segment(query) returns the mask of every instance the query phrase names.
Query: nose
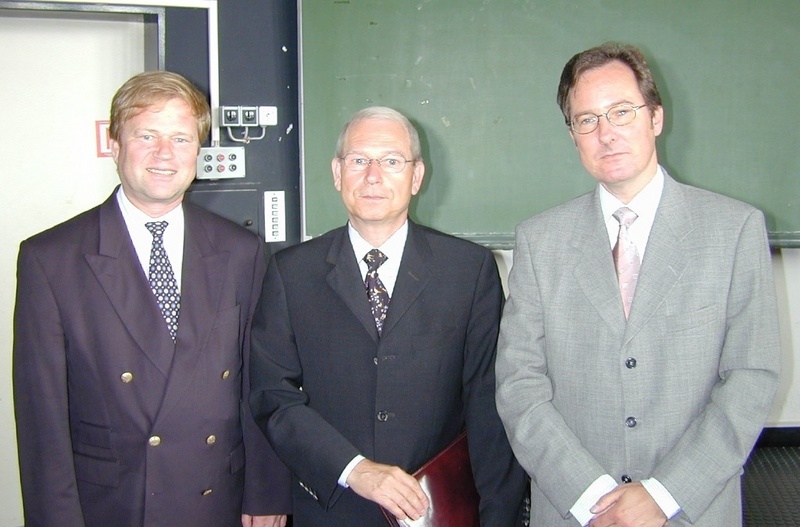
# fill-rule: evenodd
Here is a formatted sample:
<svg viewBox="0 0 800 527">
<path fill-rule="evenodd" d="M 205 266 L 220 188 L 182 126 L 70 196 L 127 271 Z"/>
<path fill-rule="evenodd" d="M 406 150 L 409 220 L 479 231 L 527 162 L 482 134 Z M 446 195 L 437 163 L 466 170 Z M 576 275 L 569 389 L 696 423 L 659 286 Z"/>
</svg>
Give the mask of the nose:
<svg viewBox="0 0 800 527">
<path fill-rule="evenodd" d="M 157 140 L 154 153 L 157 158 L 162 159 L 168 159 L 174 156 L 171 139 L 167 138 L 162 138 Z"/>
<path fill-rule="evenodd" d="M 617 130 L 618 127 L 612 124 L 605 115 L 599 117 L 597 131 L 600 142 L 604 144 L 615 142 Z"/>
<path fill-rule="evenodd" d="M 365 180 L 369 183 L 378 183 L 382 181 L 382 172 L 381 168 L 377 159 L 371 159 L 369 164 L 365 172 Z"/>
</svg>

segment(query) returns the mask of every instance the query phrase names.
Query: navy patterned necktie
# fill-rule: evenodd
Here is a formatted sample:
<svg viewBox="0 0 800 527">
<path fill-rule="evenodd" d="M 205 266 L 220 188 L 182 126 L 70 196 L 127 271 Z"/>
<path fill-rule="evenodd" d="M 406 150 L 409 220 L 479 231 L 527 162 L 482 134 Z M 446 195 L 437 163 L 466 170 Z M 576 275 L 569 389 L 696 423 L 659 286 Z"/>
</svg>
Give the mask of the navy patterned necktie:
<svg viewBox="0 0 800 527">
<path fill-rule="evenodd" d="M 377 249 L 372 249 L 365 255 L 363 259 L 368 265 L 368 271 L 366 277 L 365 284 L 370 306 L 377 330 L 379 335 L 381 335 L 383 324 L 387 314 L 390 298 L 386 288 L 378 276 L 377 269 L 385 262 L 387 258 L 382 252 Z"/>
<path fill-rule="evenodd" d="M 173 341 L 176 339 L 180 309 L 180 296 L 174 273 L 167 254 L 163 246 L 163 234 L 168 225 L 166 221 L 147 222 L 145 225 L 153 236 L 153 241 L 149 263 L 149 281 L 159 307 L 166 322 L 168 329 Z"/>
</svg>

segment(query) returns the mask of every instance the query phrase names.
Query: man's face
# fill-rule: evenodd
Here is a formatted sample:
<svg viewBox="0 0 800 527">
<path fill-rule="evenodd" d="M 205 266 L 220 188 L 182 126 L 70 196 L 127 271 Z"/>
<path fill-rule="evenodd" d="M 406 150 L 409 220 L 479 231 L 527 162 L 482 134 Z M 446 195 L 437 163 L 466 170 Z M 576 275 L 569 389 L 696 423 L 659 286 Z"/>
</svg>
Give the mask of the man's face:
<svg viewBox="0 0 800 527">
<path fill-rule="evenodd" d="M 424 174 L 424 165 L 421 160 L 407 163 L 404 169 L 398 173 L 389 173 L 374 161 L 363 171 L 357 173 L 347 169 L 343 161 L 334 158 L 331 163 L 335 188 L 340 193 L 351 223 L 357 229 L 386 228 L 390 231 L 400 227 L 406 220 L 411 197 L 419 192 Z M 367 159 L 380 159 L 391 154 L 410 160 L 412 156 L 408 133 L 401 123 L 389 120 L 373 118 L 355 122 L 349 129 L 344 146 L 344 155 L 357 154 Z"/>
<path fill-rule="evenodd" d="M 587 134 L 578 134 L 570 130 L 571 135 L 577 147 L 581 161 L 586 170 L 612 193 L 626 203 L 636 195 L 655 175 L 657 163 L 655 139 L 661 133 L 663 124 L 663 110 L 660 106 L 653 113 L 645 106 L 637 110 L 636 119 L 624 126 L 614 126 L 602 115 L 596 130 Z M 570 94 L 570 117 L 587 112 L 601 115 L 617 104 L 626 103 L 636 106 L 646 104 L 631 69 L 617 60 L 608 64 L 583 73 Z"/>
<path fill-rule="evenodd" d="M 119 141 L 110 140 L 112 153 L 125 194 L 136 207 L 155 218 L 171 210 L 181 202 L 184 194 L 196 175 L 196 160 L 200 145 L 197 129 L 197 121 L 187 103 L 180 99 L 172 99 L 150 106 L 128 120 L 121 128 Z"/>
</svg>

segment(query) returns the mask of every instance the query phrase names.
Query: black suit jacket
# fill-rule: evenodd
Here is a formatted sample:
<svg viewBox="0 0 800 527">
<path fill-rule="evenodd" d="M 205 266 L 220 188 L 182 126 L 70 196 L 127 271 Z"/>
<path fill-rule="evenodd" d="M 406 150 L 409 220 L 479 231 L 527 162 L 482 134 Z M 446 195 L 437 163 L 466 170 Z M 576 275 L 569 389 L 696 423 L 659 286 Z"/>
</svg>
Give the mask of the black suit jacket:
<svg viewBox="0 0 800 527">
<path fill-rule="evenodd" d="M 185 231 L 181 309 L 176 345 L 172 341 L 131 242 L 114 194 L 105 203 L 22 243 L 18 262 L 18 285 L 14 327 L 14 387 L 20 463 L 26 526 L 239 526 L 243 494 L 247 494 L 246 512 L 253 514 L 288 512 L 289 471 L 280 463 L 242 405 L 249 383 L 249 326 L 265 268 L 262 242 L 243 228 L 188 203 L 184 203 Z"/>
<path fill-rule="evenodd" d="M 503 296 L 494 256 L 483 247 L 409 223 L 408 236 L 381 339 L 376 333 L 360 271 L 345 227 L 337 229 L 317 239 L 280 251 L 270 263 L 253 329 L 251 404 L 257 421 L 279 455 L 297 477 L 293 490 L 295 526 L 385 525 L 377 505 L 336 484 L 344 468 L 357 454 L 413 472 L 442 449 L 466 426 L 477 485 L 481 496 L 481 517 L 484 526 L 515 525 L 524 493 L 524 474 L 515 461 L 495 408 L 494 355 Z"/>
</svg>

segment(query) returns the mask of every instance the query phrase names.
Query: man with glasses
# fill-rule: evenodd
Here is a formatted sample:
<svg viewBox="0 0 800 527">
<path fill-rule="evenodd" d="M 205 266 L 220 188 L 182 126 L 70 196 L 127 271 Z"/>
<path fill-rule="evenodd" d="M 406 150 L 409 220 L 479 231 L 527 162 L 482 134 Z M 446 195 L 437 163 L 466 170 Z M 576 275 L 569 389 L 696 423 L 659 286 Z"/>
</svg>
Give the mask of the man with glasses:
<svg viewBox="0 0 800 527">
<path fill-rule="evenodd" d="M 577 54 L 564 66 L 557 98 L 584 168 L 600 183 L 595 190 L 523 222 L 517 229 L 509 296 L 503 316 L 497 358 L 498 408 L 516 455 L 532 479 L 531 525 L 542 526 L 733 526 L 742 525 L 740 473 L 768 414 L 779 376 L 779 341 L 776 300 L 763 213 L 741 202 L 678 183 L 657 163 L 656 138 L 663 129 L 664 111 L 656 85 L 640 51 L 630 46 L 610 43 Z"/>
<path fill-rule="evenodd" d="M 411 198 L 420 191 L 425 170 L 417 131 L 405 116 L 389 108 L 373 107 L 357 112 L 342 130 L 331 165 L 334 185 L 347 209 L 348 224 L 320 237 L 277 253 L 270 263 L 253 329 L 251 403 L 255 418 L 281 458 L 293 472 L 293 526 L 385 526 L 379 504 L 396 517 L 418 519 L 429 508 L 429 500 L 419 483 L 410 475 L 453 441 L 465 427 L 478 491 L 482 526 L 520 526 L 526 475 L 513 456 L 495 405 L 494 357 L 503 294 L 493 253 L 475 244 L 416 225 L 407 217 Z"/>
</svg>

